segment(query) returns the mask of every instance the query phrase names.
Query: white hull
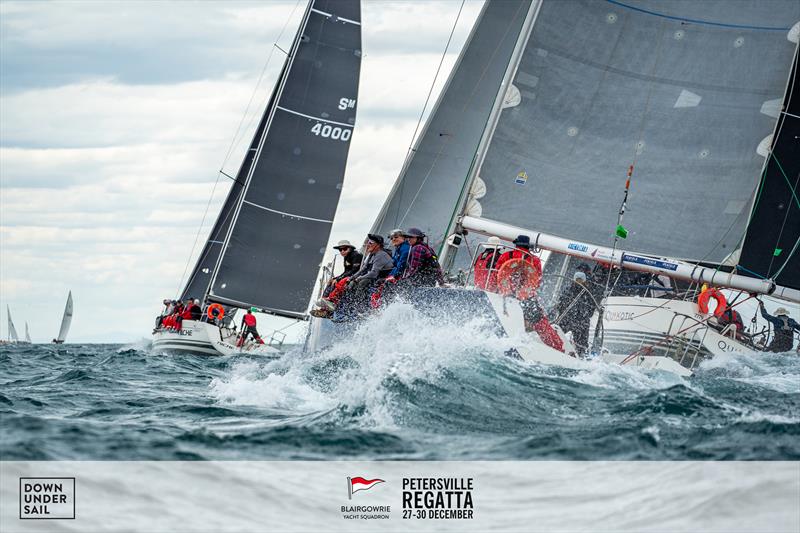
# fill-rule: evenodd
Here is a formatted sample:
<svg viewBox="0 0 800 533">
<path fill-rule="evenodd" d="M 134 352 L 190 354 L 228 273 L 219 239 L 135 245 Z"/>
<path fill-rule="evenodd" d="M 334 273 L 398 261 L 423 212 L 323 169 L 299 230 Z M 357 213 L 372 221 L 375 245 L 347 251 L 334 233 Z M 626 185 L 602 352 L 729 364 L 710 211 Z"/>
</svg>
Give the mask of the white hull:
<svg viewBox="0 0 800 533">
<path fill-rule="evenodd" d="M 220 356 L 224 356 L 244 354 L 272 356 L 276 356 L 281 352 L 272 346 L 261 344 L 256 344 L 251 341 L 246 343 L 241 347 L 236 347 L 237 335 L 231 330 L 221 328 L 209 323 L 190 320 L 184 320 L 180 331 L 157 330 L 153 335 L 152 347 L 154 351 L 170 354 L 182 354 Z"/>
<path fill-rule="evenodd" d="M 564 352 L 559 351 L 543 343 L 535 333 L 525 333 L 522 310 L 518 302 L 512 298 L 506 298 L 503 303 L 503 297 L 497 294 L 486 292 L 487 296 L 507 334 L 513 338 L 519 338 L 527 335 L 527 343 L 515 348 L 522 358 L 527 361 L 570 368 L 585 368 L 590 361 L 573 356 L 575 349 L 570 337 L 566 335 L 558 326 L 554 326 L 564 342 Z M 603 361 L 616 364 L 623 364 L 650 370 L 659 370 L 671 372 L 681 376 L 688 376 L 692 374 L 690 370 L 682 366 L 672 358 L 656 355 L 636 357 L 626 361 L 626 357 L 605 353 L 599 358 Z"/>
<path fill-rule="evenodd" d="M 708 315 L 699 314 L 696 303 L 688 301 L 638 297 L 611 297 L 606 299 L 604 322 L 604 346 L 614 353 L 644 355 L 650 353 L 667 356 L 679 362 L 685 367 L 693 369 L 703 360 L 715 356 L 727 354 L 754 355 L 756 350 L 727 335 L 723 335 L 706 323 Z"/>
</svg>

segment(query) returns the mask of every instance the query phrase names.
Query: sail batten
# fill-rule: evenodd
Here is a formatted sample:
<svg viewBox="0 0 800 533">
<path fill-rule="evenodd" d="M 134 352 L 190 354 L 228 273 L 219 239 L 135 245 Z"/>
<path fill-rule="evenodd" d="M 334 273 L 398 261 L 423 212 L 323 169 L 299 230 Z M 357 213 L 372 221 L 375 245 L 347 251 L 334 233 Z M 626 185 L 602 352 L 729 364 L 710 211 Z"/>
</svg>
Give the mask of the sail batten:
<svg viewBox="0 0 800 533">
<path fill-rule="evenodd" d="M 308 5 L 279 82 L 265 116 L 265 124 L 257 143 L 253 164 L 249 168 L 212 275 L 208 299 L 242 307 L 253 306 L 289 316 L 302 316 L 307 309 L 343 184 L 344 173 L 356 116 L 361 56 L 360 6 L 358 0 L 312 0 Z"/>
</svg>

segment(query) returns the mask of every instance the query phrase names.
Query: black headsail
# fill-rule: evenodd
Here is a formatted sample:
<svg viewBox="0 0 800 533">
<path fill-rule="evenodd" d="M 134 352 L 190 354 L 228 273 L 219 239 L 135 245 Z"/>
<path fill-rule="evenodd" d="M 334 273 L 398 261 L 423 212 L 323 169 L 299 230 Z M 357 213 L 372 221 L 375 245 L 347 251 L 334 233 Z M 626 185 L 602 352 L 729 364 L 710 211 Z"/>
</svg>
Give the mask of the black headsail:
<svg viewBox="0 0 800 533">
<path fill-rule="evenodd" d="M 204 297 L 209 290 L 214 268 L 217 263 L 235 211 L 240 201 L 243 188 L 255 160 L 259 144 L 262 137 L 275 100 L 274 91 L 262 116 L 253 138 L 238 171 L 214 226 L 181 295 L 181 300 Z M 278 80 L 283 79 L 289 61 L 288 57 Z"/>
<path fill-rule="evenodd" d="M 214 272 L 208 297 L 212 301 L 243 307 L 254 306 L 286 317 L 302 317 L 306 311 L 339 199 L 355 120 L 361 53 L 360 5 L 358 0 L 311 0 L 290 52 L 287 67 L 278 85 L 256 153 L 256 161 L 251 167 Z"/>
<path fill-rule="evenodd" d="M 739 274 L 772 279 L 780 286 L 800 290 L 800 223 L 800 71 L 798 67 L 798 52 L 796 51 L 782 110 L 779 117 L 769 156 L 755 200 L 739 262 Z"/>
</svg>

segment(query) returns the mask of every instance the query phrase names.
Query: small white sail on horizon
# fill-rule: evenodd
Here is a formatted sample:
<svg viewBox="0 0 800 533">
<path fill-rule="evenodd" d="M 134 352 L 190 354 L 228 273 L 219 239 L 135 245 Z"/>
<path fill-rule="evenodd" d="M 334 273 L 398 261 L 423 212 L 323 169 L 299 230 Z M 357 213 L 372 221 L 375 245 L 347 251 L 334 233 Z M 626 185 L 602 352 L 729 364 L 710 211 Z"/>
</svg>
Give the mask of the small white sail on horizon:
<svg viewBox="0 0 800 533">
<path fill-rule="evenodd" d="M 25 342 L 30 344 L 32 342 L 31 339 L 29 332 L 29 327 L 27 321 L 25 323 Z"/>
<path fill-rule="evenodd" d="M 73 314 L 73 300 L 70 290 L 66 304 L 58 337 L 54 341 L 55 343 L 60 344 L 64 343 L 70 328 Z"/>
</svg>

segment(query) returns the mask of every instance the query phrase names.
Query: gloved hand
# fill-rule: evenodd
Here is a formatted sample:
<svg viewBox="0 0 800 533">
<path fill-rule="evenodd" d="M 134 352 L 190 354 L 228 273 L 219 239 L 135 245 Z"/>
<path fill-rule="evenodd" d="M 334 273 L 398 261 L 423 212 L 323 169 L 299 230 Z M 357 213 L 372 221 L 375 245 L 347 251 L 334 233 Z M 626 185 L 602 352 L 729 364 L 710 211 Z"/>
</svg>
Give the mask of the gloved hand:
<svg viewBox="0 0 800 533">
<path fill-rule="evenodd" d="M 395 283 L 396 282 L 396 278 L 393 276 L 389 276 L 384 280 L 387 282 Z"/>
</svg>

